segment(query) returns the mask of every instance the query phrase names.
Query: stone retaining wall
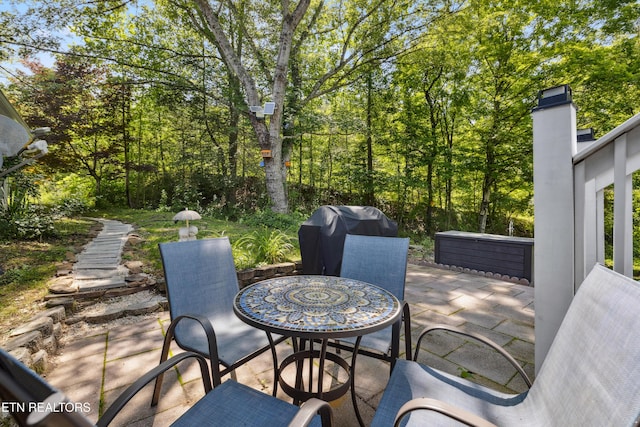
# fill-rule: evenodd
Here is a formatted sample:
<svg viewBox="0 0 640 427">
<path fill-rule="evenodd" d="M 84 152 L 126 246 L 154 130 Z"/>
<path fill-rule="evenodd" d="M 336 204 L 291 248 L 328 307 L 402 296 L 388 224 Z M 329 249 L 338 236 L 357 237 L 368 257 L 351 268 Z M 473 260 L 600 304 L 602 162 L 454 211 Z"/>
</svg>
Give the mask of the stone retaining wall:
<svg viewBox="0 0 640 427">
<path fill-rule="evenodd" d="M 302 269 L 302 261 L 298 261 L 294 262 L 288 262 L 264 266 L 243 270 L 237 272 L 238 281 L 240 290 L 250 284 L 263 280 L 275 277 L 303 274 Z"/>
<path fill-rule="evenodd" d="M 55 353 L 58 348 L 59 341 L 63 333 L 63 327 L 66 317 L 65 309 L 61 306 L 47 309 L 31 318 L 28 322 L 17 328 L 13 329 L 9 335 L 9 339 L 4 343 L 3 348 L 19 360 L 39 373 L 43 373 L 47 368 L 48 356 Z"/>
</svg>

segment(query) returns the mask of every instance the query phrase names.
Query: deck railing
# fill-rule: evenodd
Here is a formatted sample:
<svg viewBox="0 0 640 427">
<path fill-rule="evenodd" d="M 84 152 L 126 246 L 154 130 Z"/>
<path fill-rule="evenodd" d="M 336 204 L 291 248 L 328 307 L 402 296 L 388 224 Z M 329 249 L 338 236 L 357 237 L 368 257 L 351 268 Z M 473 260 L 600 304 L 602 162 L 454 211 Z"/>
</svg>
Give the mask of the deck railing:
<svg viewBox="0 0 640 427">
<path fill-rule="evenodd" d="M 614 189 L 613 216 L 613 270 L 633 278 L 633 233 L 632 174 L 640 168 L 640 115 L 636 115 L 615 129 L 579 151 L 574 157 L 575 204 L 576 208 L 575 243 L 575 265 L 576 286 L 583 280 L 595 263 L 604 264 L 605 259 L 604 198 L 604 190 L 612 184 Z"/>
<path fill-rule="evenodd" d="M 586 143 L 577 143 L 576 109 L 571 99 L 571 91 L 566 85 L 541 92 L 538 108 L 533 110 L 535 234 L 534 261 L 536 331 L 535 366 L 539 368 L 574 295 L 580 284 L 596 263 L 605 263 L 605 190 L 613 184 L 613 269 L 632 278 L 633 272 L 633 235 L 632 174 L 640 168 L 640 115 L 636 115 L 612 131 L 595 141 Z"/>
</svg>

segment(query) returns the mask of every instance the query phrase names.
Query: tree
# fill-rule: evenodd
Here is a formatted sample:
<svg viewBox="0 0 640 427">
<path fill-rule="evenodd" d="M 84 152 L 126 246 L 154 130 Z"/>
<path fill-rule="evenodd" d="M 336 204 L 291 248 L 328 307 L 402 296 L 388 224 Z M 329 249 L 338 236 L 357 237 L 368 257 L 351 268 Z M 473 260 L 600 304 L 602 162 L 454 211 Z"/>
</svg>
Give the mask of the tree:
<svg viewBox="0 0 640 427">
<path fill-rule="evenodd" d="M 101 194 L 103 178 L 115 178 L 121 171 L 123 146 L 117 142 L 122 139 L 122 119 L 117 113 L 121 102 L 118 87 L 109 85 L 106 71 L 77 59 L 58 60 L 50 70 L 38 62 L 24 62 L 31 73 L 19 72 L 18 78 L 9 89 L 20 95 L 20 103 L 25 119 L 34 126 L 46 126 L 56 130 L 47 137 L 52 152 L 40 162 L 52 169 L 70 172 L 77 171 L 79 166 L 94 180 L 97 194 Z M 22 90 L 17 91 L 18 81 Z"/>
<path fill-rule="evenodd" d="M 383 61 L 414 47 L 417 32 L 431 16 L 423 12 L 418 5 L 390 0 L 330 5 L 321 0 L 311 5 L 311 0 L 301 0 L 297 3 L 286 0 L 275 6 L 268 2 L 257 5 L 238 2 L 215 3 L 205 0 L 196 0 L 197 9 L 191 8 L 188 3 L 175 3 L 191 16 L 195 27 L 217 47 L 225 64 L 241 84 L 246 100 L 246 106 L 260 106 L 267 100 L 275 101 L 275 110 L 268 123 L 253 115 L 248 114 L 260 148 L 271 151 L 271 156 L 265 159 L 266 184 L 274 212 L 286 212 L 288 208 L 285 185 L 286 172 L 285 161 L 288 157 L 290 145 L 284 146 L 281 133 L 284 122 L 284 104 L 289 84 L 288 74 L 293 67 L 294 86 L 293 90 L 295 102 L 289 112 L 289 119 L 311 100 L 354 81 L 366 64 Z M 300 63 L 302 47 L 309 38 L 321 43 L 316 46 L 324 47 L 324 61 L 319 61 L 322 66 L 314 66 L 307 82 L 302 82 L 297 68 L 302 66 L 311 67 L 311 63 Z M 239 56 L 230 40 L 230 30 L 241 32 L 248 47 L 245 57 Z M 261 88 L 268 88 L 267 95 L 261 96 Z M 313 11 L 307 19 L 306 15 L 311 6 Z M 296 54 L 295 61 L 291 62 L 292 51 Z M 304 21 L 304 31 L 297 30 Z M 224 22 L 229 23 L 225 29 Z"/>
</svg>

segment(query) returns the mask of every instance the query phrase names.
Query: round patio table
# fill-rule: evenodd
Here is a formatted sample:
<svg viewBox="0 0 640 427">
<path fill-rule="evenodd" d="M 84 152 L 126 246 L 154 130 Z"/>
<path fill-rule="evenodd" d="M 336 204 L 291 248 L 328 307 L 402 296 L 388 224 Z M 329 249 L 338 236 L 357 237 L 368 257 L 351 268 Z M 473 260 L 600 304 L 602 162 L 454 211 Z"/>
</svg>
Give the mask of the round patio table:
<svg viewBox="0 0 640 427">
<path fill-rule="evenodd" d="M 359 422 L 363 424 L 356 404 L 353 371 L 361 336 L 383 329 L 400 320 L 402 316 L 402 308 L 397 298 L 389 292 L 377 286 L 357 280 L 332 276 L 299 275 L 269 279 L 255 283 L 244 288 L 235 296 L 234 311 L 241 320 L 268 333 L 278 334 L 303 339 L 299 347 L 294 339 L 294 353 L 282 361 L 277 374 L 278 380 L 284 391 L 296 401 L 305 401 L 312 397 L 332 401 L 343 395 L 351 387 L 354 406 Z M 322 385 L 325 359 L 335 363 L 347 372 L 350 380 L 332 389 L 324 391 Z M 358 337 L 352 355 L 351 365 L 337 354 L 326 351 L 329 339 L 339 339 L 345 337 Z M 282 378 L 284 368 L 296 362 L 296 383 L 293 387 Z M 309 360 L 309 372 L 307 389 L 302 384 L 302 368 L 305 360 Z M 313 360 L 318 359 L 318 381 L 314 392 L 313 381 Z M 321 350 L 313 350 L 313 341 L 321 341 Z M 309 349 L 305 350 L 304 340 L 309 340 Z"/>
</svg>

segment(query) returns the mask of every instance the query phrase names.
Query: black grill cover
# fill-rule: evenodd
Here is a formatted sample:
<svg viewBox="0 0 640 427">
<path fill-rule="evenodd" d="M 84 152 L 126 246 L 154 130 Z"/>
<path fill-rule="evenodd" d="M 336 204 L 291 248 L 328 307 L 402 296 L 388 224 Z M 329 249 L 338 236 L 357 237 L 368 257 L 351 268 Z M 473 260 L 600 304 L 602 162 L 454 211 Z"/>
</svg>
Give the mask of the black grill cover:
<svg viewBox="0 0 640 427">
<path fill-rule="evenodd" d="M 304 274 L 321 274 L 339 276 L 344 242 L 346 234 L 367 235 L 393 237 L 397 236 L 397 223 L 386 217 L 379 209 L 368 206 L 321 206 L 301 226 L 298 232 Z"/>
</svg>

